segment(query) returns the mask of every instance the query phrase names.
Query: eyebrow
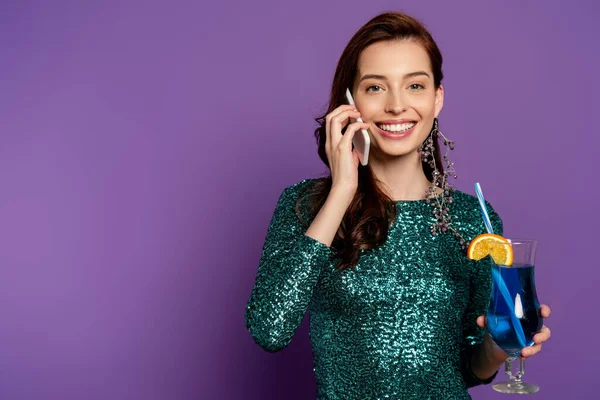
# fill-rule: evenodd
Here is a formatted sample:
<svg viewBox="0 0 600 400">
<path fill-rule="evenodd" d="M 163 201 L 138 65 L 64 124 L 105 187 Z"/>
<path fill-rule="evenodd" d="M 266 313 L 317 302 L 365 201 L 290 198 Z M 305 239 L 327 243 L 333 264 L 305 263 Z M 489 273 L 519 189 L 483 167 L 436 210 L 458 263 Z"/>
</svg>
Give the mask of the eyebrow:
<svg viewBox="0 0 600 400">
<path fill-rule="evenodd" d="M 387 77 L 383 75 L 371 74 L 366 74 L 361 77 L 359 82 L 361 82 L 366 79 L 376 79 L 385 80 L 388 78 Z M 427 72 L 423 71 L 418 71 L 414 72 L 408 73 L 403 76 L 404 79 L 410 78 L 418 76 L 425 76 L 430 77 L 430 76 Z"/>
</svg>

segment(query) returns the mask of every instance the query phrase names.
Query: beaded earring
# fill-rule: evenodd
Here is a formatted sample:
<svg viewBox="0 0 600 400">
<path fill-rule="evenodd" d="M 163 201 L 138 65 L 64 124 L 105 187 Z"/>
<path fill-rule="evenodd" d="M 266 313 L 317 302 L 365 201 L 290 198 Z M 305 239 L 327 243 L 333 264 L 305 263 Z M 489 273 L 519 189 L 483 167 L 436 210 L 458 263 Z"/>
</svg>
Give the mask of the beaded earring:
<svg viewBox="0 0 600 400">
<path fill-rule="evenodd" d="M 456 229 L 451 226 L 451 217 L 449 208 L 453 201 L 453 194 L 456 189 L 449 181 L 450 178 L 456 179 L 457 177 L 454 168 L 454 163 L 450 162 L 448 156 L 449 151 L 454 150 L 455 143 L 447 138 L 439 129 L 438 119 L 435 118 L 432 130 L 427 138 L 420 148 L 421 160 L 431 168 L 432 172 L 432 185 L 426 190 L 426 202 L 433 205 L 433 213 L 435 220 L 431 227 L 431 232 L 433 237 L 442 232 L 450 231 L 459 241 L 461 248 L 465 251 L 469 244 Z M 446 150 L 443 156 L 444 169 L 441 173 L 436 164 L 435 152 L 436 148 L 435 144 L 440 136 L 443 140 Z"/>
</svg>

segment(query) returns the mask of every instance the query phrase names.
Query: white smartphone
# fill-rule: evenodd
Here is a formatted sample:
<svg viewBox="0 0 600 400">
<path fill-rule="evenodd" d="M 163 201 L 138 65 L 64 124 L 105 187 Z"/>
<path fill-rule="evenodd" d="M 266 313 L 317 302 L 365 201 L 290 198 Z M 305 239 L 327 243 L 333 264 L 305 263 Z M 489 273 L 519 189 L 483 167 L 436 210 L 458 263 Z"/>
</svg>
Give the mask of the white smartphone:
<svg viewBox="0 0 600 400">
<path fill-rule="evenodd" d="M 356 132 L 353 138 L 353 145 L 357 152 L 360 161 L 363 166 L 367 166 L 368 162 L 370 146 L 370 138 L 367 130 L 362 129 L 358 132 Z M 353 98 L 349 89 L 347 88 L 346 92 L 346 96 L 347 100 L 350 105 L 355 105 Z M 351 118 L 351 123 L 357 122 L 363 122 L 360 117 L 356 120 Z"/>
</svg>

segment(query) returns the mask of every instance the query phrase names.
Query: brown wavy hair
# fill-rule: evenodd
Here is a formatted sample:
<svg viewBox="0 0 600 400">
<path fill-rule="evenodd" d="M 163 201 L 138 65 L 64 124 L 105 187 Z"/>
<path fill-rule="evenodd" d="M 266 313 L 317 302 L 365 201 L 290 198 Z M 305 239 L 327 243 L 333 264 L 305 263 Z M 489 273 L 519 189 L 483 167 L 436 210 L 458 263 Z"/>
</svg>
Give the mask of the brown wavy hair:
<svg viewBox="0 0 600 400">
<path fill-rule="evenodd" d="M 405 14 L 397 12 L 390 12 L 376 16 L 359 29 L 346 46 L 338 62 L 332 85 L 328 109 L 325 114 L 315 119 L 320 126 L 314 132 L 318 147 L 319 157 L 329 169 L 329 163 L 325 152 L 326 130 L 325 116 L 345 102 L 345 89 L 353 87 L 357 75 L 359 56 L 364 49 L 376 42 L 400 40 L 410 40 L 421 44 L 429 56 L 436 90 L 440 85 L 443 77 L 441 52 L 430 34 L 419 21 Z M 373 173 L 369 165 L 365 166 L 359 165 L 358 172 L 358 188 L 352 201 L 345 214 L 332 243 L 332 248 L 335 252 L 338 260 L 337 269 L 354 268 L 358 260 L 361 249 L 371 249 L 383 245 L 387 238 L 389 228 L 396 216 L 396 203 L 391 199 Z M 307 210 L 310 216 L 314 217 L 322 207 L 331 189 L 332 178 L 330 173 L 326 178 L 317 180 L 299 197 L 295 211 L 302 221 L 301 209 Z M 434 136 L 434 153 L 438 170 L 443 174 L 438 139 Z M 429 164 L 424 162 L 422 166 L 428 180 L 433 181 L 433 171 Z"/>
</svg>

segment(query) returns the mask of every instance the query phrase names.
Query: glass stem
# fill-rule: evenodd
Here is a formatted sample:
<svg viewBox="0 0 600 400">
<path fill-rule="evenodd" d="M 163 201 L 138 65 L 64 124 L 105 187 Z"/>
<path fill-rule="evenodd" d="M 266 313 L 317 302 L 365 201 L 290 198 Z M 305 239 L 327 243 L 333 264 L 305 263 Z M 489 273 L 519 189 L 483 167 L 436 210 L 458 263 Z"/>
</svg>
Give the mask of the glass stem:
<svg viewBox="0 0 600 400">
<path fill-rule="evenodd" d="M 524 359 L 520 358 L 520 368 L 516 375 L 512 375 L 512 363 L 517 357 L 509 357 L 505 362 L 505 372 L 509 379 L 509 385 L 515 385 L 517 386 L 522 384 L 521 378 L 525 375 L 524 363 Z"/>
<path fill-rule="evenodd" d="M 524 359 L 522 358 L 520 358 L 520 369 L 517 375 L 517 378 L 520 382 L 521 380 L 525 373 L 524 364 Z"/>
<path fill-rule="evenodd" d="M 511 364 L 515 357 L 510 357 L 505 360 L 505 374 L 510 378 L 508 379 L 512 381 L 514 378 L 512 374 Z"/>
</svg>

